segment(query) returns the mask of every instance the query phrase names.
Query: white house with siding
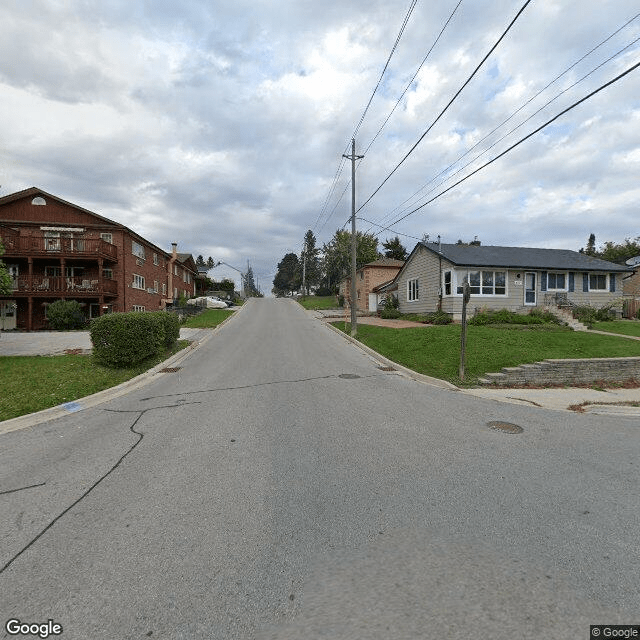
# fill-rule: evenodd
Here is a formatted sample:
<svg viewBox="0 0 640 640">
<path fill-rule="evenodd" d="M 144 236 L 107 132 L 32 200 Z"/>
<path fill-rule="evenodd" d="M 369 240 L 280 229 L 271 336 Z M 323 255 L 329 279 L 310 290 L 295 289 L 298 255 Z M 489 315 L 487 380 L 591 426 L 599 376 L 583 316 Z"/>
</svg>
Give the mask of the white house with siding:
<svg viewBox="0 0 640 640">
<path fill-rule="evenodd" d="M 479 243 L 467 244 L 446 244 L 421 242 L 416 245 L 397 277 L 399 308 L 402 313 L 428 313 L 439 309 L 453 315 L 454 320 L 460 320 L 462 311 L 462 289 L 465 278 L 469 281 L 471 295 L 469 310 L 484 308 L 493 309 L 506 309 L 526 314 L 530 309 L 566 302 L 598 308 L 616 301 L 623 294 L 623 279 L 634 273 L 632 268 L 591 257 L 581 253 L 568 250 L 515 247 L 483 246 Z"/>
</svg>

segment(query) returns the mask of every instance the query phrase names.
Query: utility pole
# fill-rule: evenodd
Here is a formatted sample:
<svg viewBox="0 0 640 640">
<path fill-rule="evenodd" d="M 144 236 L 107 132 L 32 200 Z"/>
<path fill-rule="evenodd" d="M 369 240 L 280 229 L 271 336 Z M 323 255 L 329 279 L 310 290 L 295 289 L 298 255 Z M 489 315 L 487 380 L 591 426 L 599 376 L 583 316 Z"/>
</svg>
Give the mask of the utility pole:
<svg viewBox="0 0 640 640">
<path fill-rule="evenodd" d="M 352 139 L 352 152 L 350 156 L 343 154 L 343 157 L 351 160 L 352 166 L 352 207 L 351 226 L 352 230 L 351 259 L 351 336 L 356 338 L 357 332 L 357 310 L 356 287 L 356 258 L 357 252 L 356 223 L 356 189 L 355 185 L 356 165 L 356 160 L 365 157 L 361 155 L 357 156 L 355 152 L 355 139 Z"/>
</svg>

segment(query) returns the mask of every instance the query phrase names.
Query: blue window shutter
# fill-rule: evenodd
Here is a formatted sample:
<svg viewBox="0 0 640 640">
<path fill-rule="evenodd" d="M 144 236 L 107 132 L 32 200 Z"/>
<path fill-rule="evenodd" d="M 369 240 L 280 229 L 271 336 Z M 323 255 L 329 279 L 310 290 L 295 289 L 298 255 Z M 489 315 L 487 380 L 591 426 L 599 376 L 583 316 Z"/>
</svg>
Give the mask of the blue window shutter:
<svg viewBox="0 0 640 640">
<path fill-rule="evenodd" d="M 547 272 L 543 271 L 544 272 L 541 272 L 540 286 L 540 290 L 543 291 L 547 291 Z"/>
<path fill-rule="evenodd" d="M 583 292 L 588 292 L 589 288 L 589 274 L 587 273 L 583 273 Z"/>
<path fill-rule="evenodd" d="M 576 275 L 572 272 L 569 272 L 568 289 L 569 292 L 574 292 L 575 290 L 575 280 L 574 275 Z"/>
<path fill-rule="evenodd" d="M 616 274 L 611 272 L 610 277 L 610 285 L 609 289 L 611 293 L 616 291 Z"/>
</svg>

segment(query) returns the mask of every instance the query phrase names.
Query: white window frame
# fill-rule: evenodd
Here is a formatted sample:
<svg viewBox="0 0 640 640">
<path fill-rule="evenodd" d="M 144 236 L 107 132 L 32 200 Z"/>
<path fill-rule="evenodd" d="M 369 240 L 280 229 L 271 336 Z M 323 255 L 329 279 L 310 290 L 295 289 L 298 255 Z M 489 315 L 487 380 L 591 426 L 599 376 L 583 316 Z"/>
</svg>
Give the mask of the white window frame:
<svg viewBox="0 0 640 640">
<path fill-rule="evenodd" d="M 167 290 L 167 285 L 168 284 L 164 283 L 162 285 L 162 296 L 163 294 L 166 298 Z"/>
<path fill-rule="evenodd" d="M 497 297 L 502 298 L 508 296 L 508 271 L 505 269 L 475 269 L 471 270 L 459 270 L 455 271 L 455 296 L 463 296 L 463 284 L 466 278 L 468 279 L 471 295 L 481 297 Z M 496 283 L 497 279 L 497 274 L 504 274 L 504 287 L 497 287 Z M 472 285 L 469 275 L 472 274 L 478 274 L 478 285 Z M 486 285 L 486 279 L 484 274 L 491 274 L 491 285 Z M 504 293 L 496 293 L 496 288 L 504 288 Z M 482 291 L 489 288 L 493 289 L 491 293 L 486 293 Z"/>
<path fill-rule="evenodd" d="M 113 237 L 112 233 L 100 233 L 100 236 L 102 240 L 110 244 L 113 244 Z"/>
<path fill-rule="evenodd" d="M 414 302 L 419 300 L 419 278 L 414 278 L 407 280 L 407 302 Z"/>
<path fill-rule="evenodd" d="M 144 260 L 146 259 L 145 251 L 145 247 L 141 244 L 133 240 L 132 241 L 132 254 L 138 258 Z"/>
<path fill-rule="evenodd" d="M 551 291 L 568 292 L 568 272 L 556 271 L 547 272 L 547 291 Z M 565 286 L 561 288 L 557 287 L 553 287 L 549 286 L 549 276 L 556 276 L 556 281 L 558 275 L 563 275 L 564 279 Z"/>
<path fill-rule="evenodd" d="M 153 255 L 153 262 L 155 266 L 158 266 L 159 264 L 159 259 L 158 254 L 154 252 Z"/>
<path fill-rule="evenodd" d="M 605 292 L 609 291 L 609 274 L 603 273 L 589 273 L 589 292 Z M 604 277 L 604 281 L 605 285 L 604 288 L 596 288 L 592 287 L 592 277 Z"/>
<path fill-rule="evenodd" d="M 134 273 L 133 275 L 133 279 L 132 288 L 143 290 L 145 290 L 145 277 Z"/>
<path fill-rule="evenodd" d="M 146 311 L 146 307 L 142 305 L 133 305 L 133 311 L 136 312 L 144 312 Z"/>
</svg>

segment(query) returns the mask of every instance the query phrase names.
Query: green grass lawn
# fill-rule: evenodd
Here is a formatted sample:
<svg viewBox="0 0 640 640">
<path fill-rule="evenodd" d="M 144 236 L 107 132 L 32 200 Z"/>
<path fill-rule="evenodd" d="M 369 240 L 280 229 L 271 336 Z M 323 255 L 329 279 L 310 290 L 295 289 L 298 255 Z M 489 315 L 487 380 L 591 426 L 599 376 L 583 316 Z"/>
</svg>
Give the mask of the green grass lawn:
<svg viewBox="0 0 640 640">
<path fill-rule="evenodd" d="M 322 297 L 316 296 L 307 296 L 298 299 L 298 301 L 306 310 L 334 309 L 338 308 L 337 296 L 326 296 Z"/>
<path fill-rule="evenodd" d="M 466 351 L 465 384 L 475 385 L 478 378 L 489 372 L 497 372 L 504 367 L 536 362 L 548 358 L 582 358 L 640 356 L 640 343 L 610 336 L 572 331 L 558 327 L 545 330 L 536 329 L 483 326 L 468 326 Z M 361 324 L 358 328 L 358 340 L 390 359 L 417 372 L 461 385 L 459 374 L 461 325 L 427 326 L 421 328 L 395 329 Z M 345 330 L 345 322 L 335 322 L 338 328 Z M 350 324 L 346 323 L 346 331 L 350 331 Z"/>
<path fill-rule="evenodd" d="M 174 348 L 161 355 L 127 369 L 114 369 L 97 364 L 92 355 L 34 356 L 14 356 L 0 357 L 0 421 L 6 420 L 75 400 L 117 385 L 130 379 L 146 371 L 187 346 L 189 342 L 181 339 Z"/>
<path fill-rule="evenodd" d="M 594 323 L 593 328 L 595 330 L 640 337 L 640 321 L 636 320 L 613 320 L 615 321 L 598 322 Z"/>
<path fill-rule="evenodd" d="M 213 328 L 219 325 L 227 318 L 235 312 L 222 309 L 207 309 L 200 314 L 189 318 L 182 326 L 189 328 Z"/>
</svg>

